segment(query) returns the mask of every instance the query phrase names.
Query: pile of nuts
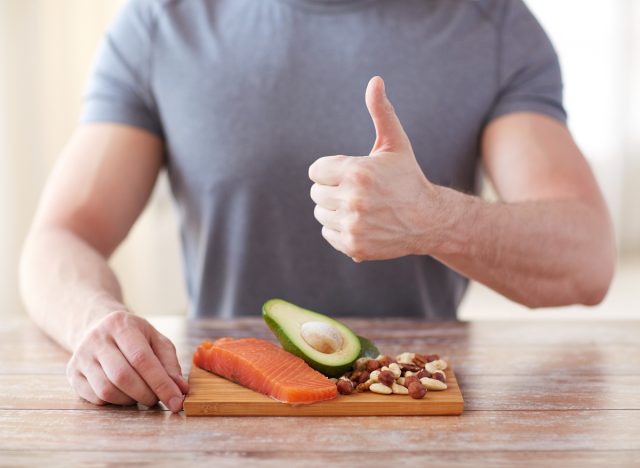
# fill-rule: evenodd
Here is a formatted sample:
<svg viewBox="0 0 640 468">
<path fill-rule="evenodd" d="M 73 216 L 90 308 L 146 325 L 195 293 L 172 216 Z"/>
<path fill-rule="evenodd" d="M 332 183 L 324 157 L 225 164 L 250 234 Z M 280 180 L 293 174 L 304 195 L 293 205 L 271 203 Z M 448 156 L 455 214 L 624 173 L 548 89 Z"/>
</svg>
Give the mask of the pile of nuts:
<svg viewBox="0 0 640 468">
<path fill-rule="evenodd" d="M 428 390 L 447 390 L 446 377 L 444 371 L 447 367 L 446 361 L 440 359 L 438 355 L 424 355 L 416 353 L 404 352 L 393 359 L 385 355 L 380 355 L 376 358 L 359 358 L 354 364 L 353 370 L 345 374 L 338 379 L 332 379 L 336 383 L 338 392 L 344 395 L 348 395 L 357 392 L 369 391 L 380 394 L 399 394 L 408 395 L 415 399 L 422 399 Z"/>
</svg>

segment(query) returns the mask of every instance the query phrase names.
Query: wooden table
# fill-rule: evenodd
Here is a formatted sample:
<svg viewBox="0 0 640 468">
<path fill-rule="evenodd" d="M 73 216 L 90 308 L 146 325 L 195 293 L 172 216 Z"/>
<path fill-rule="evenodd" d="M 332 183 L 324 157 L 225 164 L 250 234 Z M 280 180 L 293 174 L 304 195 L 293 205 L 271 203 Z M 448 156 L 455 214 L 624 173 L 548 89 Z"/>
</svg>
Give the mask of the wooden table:
<svg viewBox="0 0 640 468">
<path fill-rule="evenodd" d="M 464 415 L 437 417 L 186 418 L 158 407 L 146 410 L 132 408 L 96 407 L 77 398 L 68 386 L 64 373 L 67 356 L 25 319 L 0 325 L 0 464 L 142 463 L 186 464 L 206 462 L 218 466 L 295 466 L 320 466 L 348 464 L 352 466 L 426 466 L 427 462 L 450 467 L 480 464 L 500 466 L 553 464 L 567 466 L 640 464 L 640 322 L 522 323 L 421 323 L 413 321 L 347 321 L 358 332 L 372 338 L 389 354 L 407 350 L 438 352 L 449 360 L 456 370 L 466 402 Z M 188 322 L 179 317 L 156 317 L 151 321 L 175 342 L 186 375 L 192 351 L 203 338 L 227 335 L 271 337 L 260 319 Z"/>
</svg>

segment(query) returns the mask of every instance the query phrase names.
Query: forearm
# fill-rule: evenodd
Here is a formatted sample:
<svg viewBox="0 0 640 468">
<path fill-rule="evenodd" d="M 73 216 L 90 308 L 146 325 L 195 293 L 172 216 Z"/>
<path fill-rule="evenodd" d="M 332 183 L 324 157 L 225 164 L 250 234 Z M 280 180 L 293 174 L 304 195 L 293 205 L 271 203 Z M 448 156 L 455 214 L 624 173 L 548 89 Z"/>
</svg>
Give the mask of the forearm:
<svg viewBox="0 0 640 468">
<path fill-rule="evenodd" d="M 439 188 L 439 197 L 446 214 L 437 237 L 442 241 L 435 247 L 429 247 L 433 256 L 458 272 L 491 288 L 516 301 L 531 307 L 537 307 L 578 303 L 593 304 L 601 302 L 611 280 L 613 251 L 609 221 L 605 210 L 600 210 L 578 200 L 544 200 L 515 203 L 493 203 L 446 188 Z"/>
<path fill-rule="evenodd" d="M 32 233 L 27 241 L 23 252 L 20 269 L 20 280 L 23 299 L 29 313 L 35 322 L 48 334 L 66 349 L 73 350 L 86 330 L 96 321 L 114 311 L 125 309 L 119 284 L 106 259 L 96 250 L 71 231 L 59 228 L 43 227 Z"/>
</svg>

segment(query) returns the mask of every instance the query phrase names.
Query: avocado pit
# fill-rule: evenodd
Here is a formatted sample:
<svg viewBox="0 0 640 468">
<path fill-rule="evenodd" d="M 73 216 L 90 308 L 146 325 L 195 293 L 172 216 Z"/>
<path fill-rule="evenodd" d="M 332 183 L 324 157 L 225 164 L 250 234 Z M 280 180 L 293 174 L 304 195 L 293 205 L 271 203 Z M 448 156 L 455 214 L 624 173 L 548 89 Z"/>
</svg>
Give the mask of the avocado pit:
<svg viewBox="0 0 640 468">
<path fill-rule="evenodd" d="M 300 333 L 304 341 L 310 346 L 321 353 L 332 354 L 338 351 L 342 348 L 344 341 L 342 334 L 333 326 L 329 323 L 317 321 L 309 321 L 301 325 Z"/>
</svg>

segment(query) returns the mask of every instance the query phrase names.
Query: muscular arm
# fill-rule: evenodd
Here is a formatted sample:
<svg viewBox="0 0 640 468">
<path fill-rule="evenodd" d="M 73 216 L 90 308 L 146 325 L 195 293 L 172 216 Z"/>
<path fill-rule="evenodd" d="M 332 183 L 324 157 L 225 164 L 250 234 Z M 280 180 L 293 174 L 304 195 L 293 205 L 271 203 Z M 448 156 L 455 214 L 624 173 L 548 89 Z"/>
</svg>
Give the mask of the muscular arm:
<svg viewBox="0 0 640 468">
<path fill-rule="evenodd" d="M 611 225 L 606 207 L 590 169 L 564 125 L 542 115 L 527 113 L 511 114 L 494 120 L 485 131 L 482 140 L 483 161 L 502 201 L 493 203 L 431 183 L 418 165 L 409 140 L 391 104 L 385 95 L 382 79 L 373 77 L 367 89 L 366 102 L 376 128 L 377 137 L 369 157 L 331 156 L 320 158 L 309 169 L 310 178 L 315 182 L 311 189 L 311 197 L 316 203 L 314 215 L 323 226 L 322 234 L 331 245 L 357 261 L 390 259 L 408 255 L 431 255 L 466 276 L 483 283 L 510 298 L 531 307 L 600 302 L 606 294 L 613 274 L 614 253 Z"/>
<path fill-rule="evenodd" d="M 488 126 L 481 141 L 484 166 L 502 201 L 493 204 L 449 189 L 439 189 L 439 196 L 452 215 L 445 226 L 453 234 L 433 252 L 434 256 L 452 268 L 516 301 L 532 307 L 563 305 L 577 303 L 592 305 L 601 302 L 612 279 L 614 258 L 612 231 L 607 209 L 589 167 L 565 126 L 555 120 L 536 114 L 520 113 L 501 117 Z"/>
<path fill-rule="evenodd" d="M 117 125 L 84 125 L 77 130 L 63 152 L 45 188 L 24 249 L 21 265 L 21 281 L 23 297 L 30 315 L 46 332 L 67 349 L 73 351 L 89 325 L 111 312 L 125 309 L 118 281 L 106 261 L 124 238 L 149 197 L 162 163 L 162 145 L 159 139 L 146 132 Z"/>
<path fill-rule="evenodd" d="M 130 127 L 108 124 L 92 124 L 82 126 L 75 132 L 48 181 L 23 251 L 20 271 L 22 295 L 30 315 L 41 328 L 64 347 L 73 353 L 66 372 L 70 382 L 80 396 L 94 403 L 132 404 L 136 402 L 153 405 L 160 399 L 174 411 L 178 411 L 182 403 L 181 394 L 186 391 L 173 345 L 145 320 L 130 313 L 124 305 L 118 281 L 106 261 L 124 238 L 148 199 L 162 164 L 163 145 L 160 139 L 150 133 Z"/>
</svg>

